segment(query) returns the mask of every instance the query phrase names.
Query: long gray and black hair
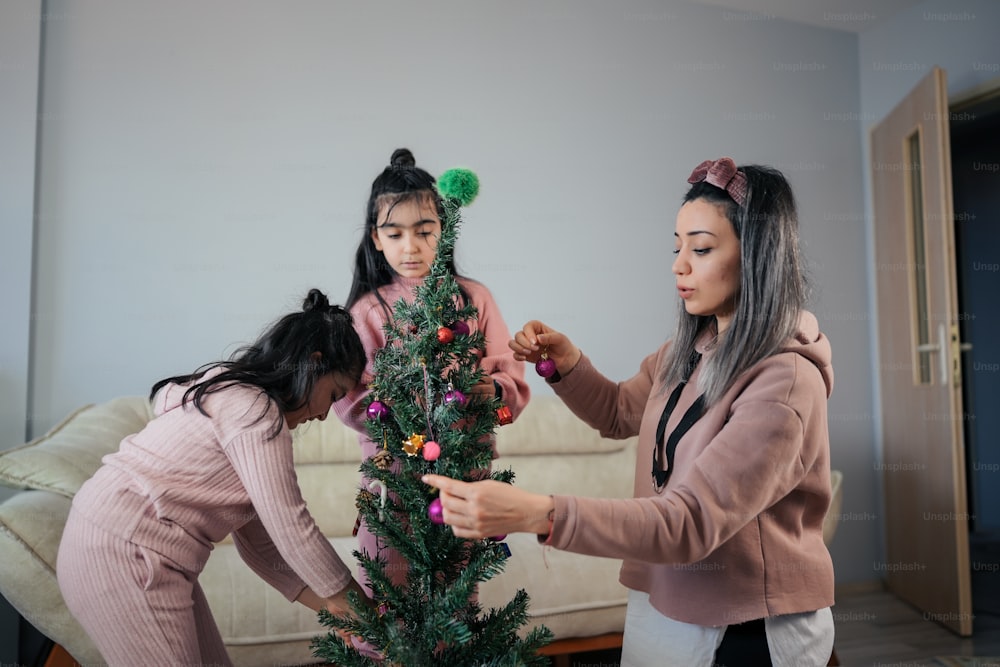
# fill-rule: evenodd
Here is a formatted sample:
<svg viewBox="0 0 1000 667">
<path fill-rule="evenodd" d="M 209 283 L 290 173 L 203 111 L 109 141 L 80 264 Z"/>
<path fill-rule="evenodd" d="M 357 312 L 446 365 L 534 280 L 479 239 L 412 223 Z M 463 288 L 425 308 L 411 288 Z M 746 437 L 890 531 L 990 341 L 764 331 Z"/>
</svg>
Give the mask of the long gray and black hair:
<svg viewBox="0 0 1000 667">
<path fill-rule="evenodd" d="M 799 318 L 807 297 L 807 282 L 800 252 L 796 206 L 790 185 L 780 172 L 767 166 L 745 165 L 737 168 L 745 176 L 747 187 L 744 205 L 739 205 L 726 190 L 704 181 L 693 184 L 683 199 L 684 203 L 701 200 L 718 205 L 722 214 L 729 220 L 740 243 L 740 282 L 730 325 L 718 340 L 714 354 L 707 358 L 699 378 L 699 388 L 704 393 L 706 408 L 717 402 L 741 374 L 760 361 L 776 353 L 796 331 Z M 715 325 L 715 317 L 690 315 L 680 302 L 677 329 L 661 375 L 666 388 L 683 380 L 698 337 Z"/>
</svg>

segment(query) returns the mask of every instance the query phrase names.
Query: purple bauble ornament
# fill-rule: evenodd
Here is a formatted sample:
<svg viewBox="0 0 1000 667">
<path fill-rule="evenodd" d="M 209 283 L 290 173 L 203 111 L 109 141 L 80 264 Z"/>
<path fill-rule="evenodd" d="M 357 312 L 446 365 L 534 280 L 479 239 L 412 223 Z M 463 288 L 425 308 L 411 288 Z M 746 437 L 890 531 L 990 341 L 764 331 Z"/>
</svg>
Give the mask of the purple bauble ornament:
<svg viewBox="0 0 1000 667">
<path fill-rule="evenodd" d="M 501 535 L 495 536 L 490 537 L 490 539 L 496 542 L 501 542 L 507 537 L 506 533 Z"/>
<path fill-rule="evenodd" d="M 428 509 L 428 515 L 432 523 L 439 525 L 444 524 L 443 512 L 443 508 L 439 498 L 435 498 L 430 502 Z"/>
<path fill-rule="evenodd" d="M 454 403 L 460 407 L 465 405 L 467 400 L 466 396 L 461 391 L 455 390 L 451 390 L 445 393 L 444 399 L 446 404 L 450 404 Z"/>
<path fill-rule="evenodd" d="M 468 335 L 470 333 L 470 329 L 467 323 L 463 321 L 459 320 L 452 323 L 450 327 L 455 334 L 455 335 L 462 336 Z"/>
<path fill-rule="evenodd" d="M 538 375 L 544 378 L 548 378 L 552 376 L 556 373 L 556 365 L 554 361 L 546 357 L 543 357 L 535 364 L 535 368 Z"/>
<path fill-rule="evenodd" d="M 368 418 L 375 420 L 382 421 L 389 412 L 388 407 L 382 402 L 378 400 L 374 400 L 369 405 L 366 413 Z"/>
</svg>

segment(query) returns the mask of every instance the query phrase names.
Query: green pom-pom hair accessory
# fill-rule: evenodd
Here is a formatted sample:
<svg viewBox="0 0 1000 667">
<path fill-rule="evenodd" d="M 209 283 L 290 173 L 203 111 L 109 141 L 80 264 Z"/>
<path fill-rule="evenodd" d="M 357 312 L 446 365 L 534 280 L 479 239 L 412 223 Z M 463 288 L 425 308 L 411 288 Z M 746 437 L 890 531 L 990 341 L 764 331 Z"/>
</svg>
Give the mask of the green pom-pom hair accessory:
<svg viewBox="0 0 1000 667">
<path fill-rule="evenodd" d="M 441 174 L 437 182 L 437 188 L 441 198 L 453 200 L 460 206 L 467 206 L 477 197 L 479 190 L 479 179 L 473 171 L 463 168 L 452 168 Z"/>
</svg>

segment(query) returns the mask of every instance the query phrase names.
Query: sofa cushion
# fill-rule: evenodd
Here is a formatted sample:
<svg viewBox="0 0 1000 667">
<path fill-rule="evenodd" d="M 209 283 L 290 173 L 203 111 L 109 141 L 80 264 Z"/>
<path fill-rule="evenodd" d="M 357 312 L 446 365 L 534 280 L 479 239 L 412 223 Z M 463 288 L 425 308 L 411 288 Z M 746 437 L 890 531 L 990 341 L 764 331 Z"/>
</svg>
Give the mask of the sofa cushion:
<svg viewBox="0 0 1000 667">
<path fill-rule="evenodd" d="M 118 397 L 103 404 L 86 406 L 77 410 L 42 436 L 18 447 L 0 452 L 0 483 L 17 488 L 46 490 L 71 498 L 86 480 L 96 472 L 103 456 L 117 450 L 122 437 L 140 431 L 153 416 L 150 402 L 142 397 Z"/>
<path fill-rule="evenodd" d="M 627 447 L 627 440 L 614 440 L 606 438 L 578 418 L 556 396 L 534 396 L 514 423 L 500 427 L 496 431 L 498 455 L 502 457 L 519 456 L 608 453 L 620 451 Z"/>
</svg>

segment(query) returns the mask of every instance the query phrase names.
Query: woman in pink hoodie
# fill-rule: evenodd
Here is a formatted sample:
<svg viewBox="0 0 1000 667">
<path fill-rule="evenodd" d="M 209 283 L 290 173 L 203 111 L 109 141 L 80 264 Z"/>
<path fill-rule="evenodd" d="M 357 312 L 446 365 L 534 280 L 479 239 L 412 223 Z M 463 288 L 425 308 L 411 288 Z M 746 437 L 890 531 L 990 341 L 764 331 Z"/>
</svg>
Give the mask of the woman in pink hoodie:
<svg viewBox="0 0 1000 667">
<path fill-rule="evenodd" d="M 231 535 L 243 560 L 263 579 L 291 600 L 335 614 L 349 613 L 348 592 L 363 593 L 306 508 L 294 470 L 291 429 L 312 419 L 325 420 L 331 404 L 356 386 L 365 365 L 364 351 L 349 314 L 316 289 L 309 292 L 301 311 L 284 316 L 252 344 L 236 352 L 230 360 L 204 366 L 192 374 L 162 380 L 152 387 L 155 417 L 142 431 L 123 439 L 119 451 L 104 458 L 102 466 L 74 497 L 57 558 L 57 577 L 67 605 L 111 667 L 136 667 L 140 665 L 232 665 L 198 580 L 214 544 Z"/>
<path fill-rule="evenodd" d="M 440 489 L 445 520 L 458 536 L 476 538 L 518 531 L 537 533 L 546 545 L 579 553 L 623 559 L 620 580 L 629 590 L 622 657 L 622 666 L 675 665 L 826 665 L 832 651 L 834 571 L 822 537 L 822 523 L 831 499 L 827 402 L 833 383 L 830 344 L 805 306 L 806 289 L 800 256 L 796 208 L 790 185 L 777 170 L 720 159 L 701 163 L 689 177 L 690 186 L 675 220 L 673 265 L 680 305 L 677 330 L 673 338 L 645 359 L 634 377 L 617 383 L 599 373 L 568 337 L 537 321 L 528 322 L 509 344 L 516 359 L 537 363 L 545 355 L 556 368 L 547 381 L 575 414 L 609 438 L 639 437 L 634 499 L 603 499 L 541 495 L 493 481 L 467 483 L 429 475 L 424 481 Z"/>
</svg>

